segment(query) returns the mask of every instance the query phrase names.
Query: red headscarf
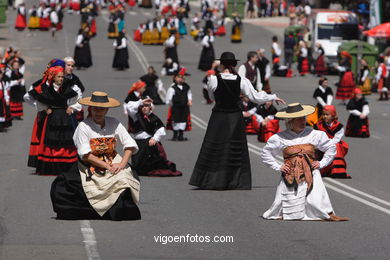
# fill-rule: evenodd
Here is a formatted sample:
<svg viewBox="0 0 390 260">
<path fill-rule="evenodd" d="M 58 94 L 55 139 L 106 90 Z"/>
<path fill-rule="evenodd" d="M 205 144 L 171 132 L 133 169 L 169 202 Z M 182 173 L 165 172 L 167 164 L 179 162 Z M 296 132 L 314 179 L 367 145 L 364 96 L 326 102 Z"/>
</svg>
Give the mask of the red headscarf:
<svg viewBox="0 0 390 260">
<path fill-rule="evenodd" d="M 64 68 L 60 66 L 54 66 L 56 67 L 52 67 L 48 69 L 47 74 L 47 79 L 49 83 L 50 86 L 52 84 L 55 76 L 62 72 L 64 72 Z"/>
<path fill-rule="evenodd" d="M 214 75 L 215 75 L 215 70 L 208 70 L 207 72 L 207 76 Z"/>
<path fill-rule="evenodd" d="M 129 94 L 130 94 L 135 91 L 137 91 L 142 88 L 146 86 L 146 83 L 140 80 L 138 81 L 136 81 L 131 87 L 128 93 Z"/>
<path fill-rule="evenodd" d="M 362 90 L 359 88 L 355 88 L 353 91 L 353 97 L 356 97 L 357 94 L 362 94 Z"/>
<path fill-rule="evenodd" d="M 343 56 L 349 59 L 350 62 L 352 62 L 352 57 L 350 53 L 346 51 L 342 51 L 340 54 L 342 55 L 340 56 Z"/>
<path fill-rule="evenodd" d="M 337 118 L 337 114 L 336 107 L 333 105 L 328 105 L 324 107 L 323 110 L 323 111 L 327 111 L 330 114 L 335 118 Z"/>
</svg>

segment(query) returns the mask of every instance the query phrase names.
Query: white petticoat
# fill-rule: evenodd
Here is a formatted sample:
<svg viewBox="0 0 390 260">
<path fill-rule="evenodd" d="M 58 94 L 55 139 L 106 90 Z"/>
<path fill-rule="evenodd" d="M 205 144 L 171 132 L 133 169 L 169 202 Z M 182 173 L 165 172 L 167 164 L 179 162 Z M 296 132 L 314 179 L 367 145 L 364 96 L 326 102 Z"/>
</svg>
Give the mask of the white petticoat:
<svg viewBox="0 0 390 260">
<path fill-rule="evenodd" d="M 298 220 L 312 220 L 329 219 L 329 213 L 333 212 L 333 209 L 319 170 L 315 170 L 313 173 L 313 189 L 306 198 L 307 183 L 303 182 L 298 185 L 298 189 L 295 191 L 293 187 L 287 187 L 282 178 L 281 179 L 276 191 L 275 200 L 269 209 L 263 214 L 263 218 L 268 219 Z"/>
</svg>

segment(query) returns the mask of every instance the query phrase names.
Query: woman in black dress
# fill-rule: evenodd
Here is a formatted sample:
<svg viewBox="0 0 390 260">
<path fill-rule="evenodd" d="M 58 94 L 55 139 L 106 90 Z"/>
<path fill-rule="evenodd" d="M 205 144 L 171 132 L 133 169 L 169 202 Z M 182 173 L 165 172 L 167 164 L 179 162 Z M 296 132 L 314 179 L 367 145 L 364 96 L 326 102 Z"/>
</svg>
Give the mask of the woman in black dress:
<svg viewBox="0 0 390 260">
<path fill-rule="evenodd" d="M 203 38 L 201 44 L 203 47 L 201 54 L 200 59 L 198 66 L 198 69 L 204 71 L 210 70 L 215 59 L 215 54 L 213 46 L 214 39 L 213 32 L 209 29 L 208 29 L 205 36 Z"/>
<path fill-rule="evenodd" d="M 127 39 L 125 36 L 125 32 L 121 31 L 116 39 L 113 44 L 115 51 L 113 63 L 112 67 L 118 70 L 122 70 L 127 69 L 129 68 L 129 64 L 128 61 L 129 57 L 127 45 Z"/>
<path fill-rule="evenodd" d="M 278 98 L 275 94 L 270 95 L 262 91 L 256 92 L 248 79 L 239 77 L 235 70 L 237 62 L 233 53 L 229 52 L 225 52 L 221 55 L 220 62 L 221 73 L 216 76 L 211 76 L 207 85 L 210 93 L 213 93 L 216 105 L 214 106 L 200 152 L 192 175 L 189 184 L 203 189 L 220 190 L 230 190 L 237 189 L 246 190 L 251 189 L 251 170 L 245 130 L 245 122 L 239 105 L 241 93 L 249 98 L 252 102 L 260 104 L 269 101 L 273 100 L 284 103 L 282 99 Z"/>
<path fill-rule="evenodd" d="M 82 29 L 79 30 L 76 40 L 76 44 L 74 54 L 75 65 L 77 69 L 83 68 L 87 68 L 91 66 L 92 66 L 92 60 L 91 51 L 89 43 L 90 39 L 89 32 L 89 28 L 85 26 L 84 30 Z"/>
<path fill-rule="evenodd" d="M 153 104 L 156 105 L 163 105 L 164 103 L 161 98 L 159 93 L 161 92 L 165 94 L 166 94 L 165 90 L 164 90 L 162 81 L 159 78 L 156 74 L 156 72 L 153 66 L 149 66 L 147 74 L 144 75 L 140 77 L 140 80 L 146 83 L 146 88 L 144 94 L 144 96 L 148 96 L 149 97 L 153 100 Z"/>
</svg>

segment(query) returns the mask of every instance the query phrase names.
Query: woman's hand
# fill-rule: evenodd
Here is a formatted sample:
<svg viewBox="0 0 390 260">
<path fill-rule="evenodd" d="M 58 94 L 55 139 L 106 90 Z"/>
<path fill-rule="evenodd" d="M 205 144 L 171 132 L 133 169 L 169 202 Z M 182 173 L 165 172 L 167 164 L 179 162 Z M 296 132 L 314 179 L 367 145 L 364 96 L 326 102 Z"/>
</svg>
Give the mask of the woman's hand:
<svg viewBox="0 0 390 260">
<path fill-rule="evenodd" d="M 53 112 L 51 108 L 48 108 L 46 111 L 47 115 L 51 114 Z"/>
<path fill-rule="evenodd" d="M 278 97 L 274 100 L 278 106 L 281 102 L 281 104 L 286 104 L 286 102 L 282 99 Z"/>
<path fill-rule="evenodd" d="M 190 106 L 192 106 L 192 100 L 188 100 L 188 101 L 187 105 Z"/>
<path fill-rule="evenodd" d="M 313 161 L 311 164 L 312 168 L 315 169 L 319 169 L 320 167 L 320 162 L 318 161 Z"/>
<path fill-rule="evenodd" d="M 359 117 L 361 118 L 359 119 L 365 119 L 366 117 L 366 115 L 362 113 L 362 115 L 361 113 Z"/>
<path fill-rule="evenodd" d="M 149 105 L 153 103 L 153 100 L 152 99 L 148 97 L 148 98 L 143 99 L 142 102 L 143 105 Z"/>
<path fill-rule="evenodd" d="M 66 112 L 69 116 L 70 115 L 73 113 L 73 109 L 70 107 L 69 106 L 66 110 Z"/>
<path fill-rule="evenodd" d="M 152 138 L 150 139 L 148 144 L 150 145 L 148 146 L 155 146 L 157 142 L 155 139 Z"/>
<path fill-rule="evenodd" d="M 291 169 L 289 165 L 285 164 L 282 164 L 281 168 L 280 169 L 280 170 L 283 174 L 284 175 L 289 173 Z"/>
<path fill-rule="evenodd" d="M 113 174 L 114 174 L 114 175 L 118 173 L 126 167 L 120 163 L 113 163 L 108 170 Z"/>
</svg>

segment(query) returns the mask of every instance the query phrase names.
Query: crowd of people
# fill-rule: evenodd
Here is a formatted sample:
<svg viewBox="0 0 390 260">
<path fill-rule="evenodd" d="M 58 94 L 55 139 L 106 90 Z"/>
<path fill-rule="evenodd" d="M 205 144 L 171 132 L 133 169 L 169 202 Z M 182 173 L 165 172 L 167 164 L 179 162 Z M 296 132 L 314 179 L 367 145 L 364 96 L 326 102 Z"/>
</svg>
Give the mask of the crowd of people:
<svg viewBox="0 0 390 260">
<path fill-rule="evenodd" d="M 73 12 L 79 12 L 81 17 L 80 29 L 76 39 L 74 56 L 50 60 L 42 74 L 27 90 L 23 78 L 25 63 L 16 49 L 8 48 L 2 60 L 0 72 L 0 125 L 3 129 L 11 126 L 13 119 L 23 119 L 23 101 L 37 109 L 32 132 L 27 166 L 34 168 L 37 175 L 57 175 L 51 189 L 53 208 L 59 219 L 90 219 L 135 220 L 142 218 L 138 207 L 140 188 L 139 176 L 168 177 L 182 176 L 175 163 L 170 161 L 161 142 L 169 130 L 173 131 L 171 141 L 184 142 L 189 140 L 186 131 L 191 131 L 191 109 L 193 98 L 191 87 L 186 81 L 187 71 L 180 63 L 176 48 L 180 39 L 186 32 L 185 20 L 189 17 L 189 2 L 155 2 L 158 17 L 140 25 L 133 38 L 145 44 L 164 45 L 165 59 L 161 75 L 171 75 L 173 81 L 166 91 L 161 80 L 152 66 L 135 82 L 124 96 L 123 109 L 128 119 L 127 128 L 115 118 L 106 116 L 109 109 L 121 106 L 121 102 L 110 97 L 109 93 L 93 90 L 91 97 L 83 97 L 84 85 L 74 73 L 74 68 L 89 68 L 93 64 L 89 42 L 96 33 L 97 2 L 72 1 L 69 8 Z M 194 15 L 190 34 L 201 41 L 202 50 L 197 68 L 205 73 L 202 80 L 205 103 L 214 105 L 207 129 L 189 184 L 201 189 L 216 190 L 251 190 L 251 171 L 246 134 L 255 134 L 260 142 L 266 142 L 262 155 L 263 162 L 281 174 L 281 181 L 277 189 L 274 203 L 263 215 L 264 219 L 345 221 L 349 219 L 336 216 L 321 177 L 350 178 L 345 158 L 349 146 L 342 137 L 370 137 L 368 116 L 370 111 L 365 95 L 371 94 L 368 65 L 362 60 L 359 84 L 354 84 L 354 76 L 350 70 L 351 62 L 349 53 L 344 52 L 339 66 L 340 78 L 335 98 L 348 103 L 346 107 L 350 114 L 345 128 L 338 118 L 332 91 L 329 86 L 320 45 L 314 68 L 319 77 L 318 87 L 314 91 L 315 107 L 294 103 L 279 111 L 274 104 L 287 103 L 271 90 L 271 76 L 291 76 L 294 57 L 296 53 L 299 73 L 302 77 L 312 70 L 307 46 L 303 38 L 298 41 L 293 37 L 286 37 L 285 44 L 286 65 L 280 65 L 282 53 L 277 37 L 273 37 L 271 49 L 272 61 L 268 60 L 265 49 L 249 51 L 246 60 L 240 64 L 232 52 L 224 52 L 218 60 L 214 52 L 214 35 L 224 35 L 225 7 L 218 1 L 211 5 L 209 1 L 202 1 L 202 15 Z M 115 51 L 112 67 L 121 71 L 129 68 L 127 42 L 124 20 L 126 5 L 132 7 L 137 3 L 112 1 L 107 5 L 110 13 L 107 38 L 112 38 Z M 380 100 L 388 99 L 387 86 L 390 82 L 388 74 L 389 54 L 379 60 L 377 77 Z M 241 19 L 233 14 L 231 42 L 241 43 Z M 158 105 L 169 105 L 166 123 L 154 113 Z M 146 9 L 153 3 L 145 0 L 138 4 Z M 118 139 L 123 147 L 122 156 L 117 151 Z M 275 158 L 279 152 L 285 160 L 282 164 Z M 286 131 L 281 129 L 280 120 L 286 121 Z M 214 21 L 216 13 L 220 18 L 215 27 Z M 53 6 L 65 7 L 61 2 Z"/>
</svg>

